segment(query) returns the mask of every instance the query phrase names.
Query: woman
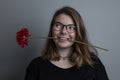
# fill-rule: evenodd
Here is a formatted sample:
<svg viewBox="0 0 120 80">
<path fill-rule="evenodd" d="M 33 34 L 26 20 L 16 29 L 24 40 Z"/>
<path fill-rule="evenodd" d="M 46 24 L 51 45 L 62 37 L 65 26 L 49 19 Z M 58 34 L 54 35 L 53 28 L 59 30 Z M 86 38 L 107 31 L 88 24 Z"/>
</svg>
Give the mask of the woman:
<svg viewBox="0 0 120 80">
<path fill-rule="evenodd" d="M 93 47 L 87 46 L 83 44 L 79 44 L 73 41 L 79 41 L 90 44 L 87 38 L 86 30 L 81 16 L 80 15 L 76 10 L 70 7 L 64 7 L 56 11 L 51 22 L 50 29 L 48 36 L 49 37 L 54 37 L 55 39 L 48 39 L 44 50 L 42 56 L 39 57 L 34 59 L 29 65 L 26 72 L 25 80 L 108 80 L 108 79 L 105 68 L 104 66 L 96 55 L 97 52 Z"/>
</svg>

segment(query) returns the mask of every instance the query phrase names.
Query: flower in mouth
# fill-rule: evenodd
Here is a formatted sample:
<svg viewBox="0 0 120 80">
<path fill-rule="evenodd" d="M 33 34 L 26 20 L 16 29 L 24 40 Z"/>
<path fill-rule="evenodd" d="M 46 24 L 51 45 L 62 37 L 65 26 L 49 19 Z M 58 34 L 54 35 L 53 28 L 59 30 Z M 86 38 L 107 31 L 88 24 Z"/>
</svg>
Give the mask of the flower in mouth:
<svg viewBox="0 0 120 80">
<path fill-rule="evenodd" d="M 107 49 L 97 46 L 86 43 L 80 41 L 72 40 L 72 38 L 70 37 L 65 37 L 61 36 L 57 37 L 51 37 L 37 36 L 31 36 L 29 33 L 29 30 L 26 28 L 22 28 L 21 30 L 17 32 L 16 39 L 16 40 L 19 46 L 20 45 L 23 49 L 25 46 L 26 45 L 27 46 L 29 42 L 28 40 L 30 36 L 32 37 L 30 38 L 34 38 L 38 39 L 36 38 L 41 39 L 56 39 L 60 40 L 58 39 L 65 40 L 66 40 L 80 44 L 83 44 L 87 46 L 91 46 L 97 48 L 107 51 L 109 51 Z"/>
<path fill-rule="evenodd" d="M 24 48 L 26 44 L 27 46 L 29 42 L 28 39 L 30 37 L 29 30 L 26 28 L 22 28 L 21 30 L 17 32 L 16 39 L 17 43 L 23 48 Z"/>
</svg>

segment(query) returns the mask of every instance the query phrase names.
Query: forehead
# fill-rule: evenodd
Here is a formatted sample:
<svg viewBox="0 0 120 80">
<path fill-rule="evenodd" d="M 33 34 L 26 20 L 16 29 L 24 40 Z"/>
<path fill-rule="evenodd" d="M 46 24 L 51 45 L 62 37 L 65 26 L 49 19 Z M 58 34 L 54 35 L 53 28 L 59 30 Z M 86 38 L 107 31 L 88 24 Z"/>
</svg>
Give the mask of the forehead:
<svg viewBox="0 0 120 80">
<path fill-rule="evenodd" d="M 70 24 L 74 24 L 73 20 L 69 15 L 65 14 L 61 14 L 57 16 L 55 22 L 60 22 L 66 25 Z"/>
</svg>

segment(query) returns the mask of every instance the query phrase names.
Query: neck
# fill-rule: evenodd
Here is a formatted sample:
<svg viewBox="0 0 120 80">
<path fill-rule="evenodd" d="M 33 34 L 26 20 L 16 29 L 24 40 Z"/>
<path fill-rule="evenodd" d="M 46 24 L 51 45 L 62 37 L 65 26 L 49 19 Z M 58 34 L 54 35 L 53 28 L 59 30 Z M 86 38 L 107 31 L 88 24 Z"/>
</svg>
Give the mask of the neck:
<svg viewBox="0 0 120 80">
<path fill-rule="evenodd" d="M 71 54 L 72 50 L 71 48 L 63 48 L 61 49 L 62 48 L 58 49 L 58 51 L 60 55 L 61 58 L 64 59 L 68 59 L 70 54 Z"/>
</svg>

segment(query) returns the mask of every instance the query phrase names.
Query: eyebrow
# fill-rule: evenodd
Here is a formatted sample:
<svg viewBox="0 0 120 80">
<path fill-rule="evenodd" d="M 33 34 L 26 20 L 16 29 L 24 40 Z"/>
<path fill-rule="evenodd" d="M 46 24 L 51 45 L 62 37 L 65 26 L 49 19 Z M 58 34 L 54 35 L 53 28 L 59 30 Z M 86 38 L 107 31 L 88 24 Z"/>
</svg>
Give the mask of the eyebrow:
<svg viewBox="0 0 120 80">
<path fill-rule="evenodd" d="M 76 26 L 73 24 L 67 24 L 69 25 L 65 25 L 65 26 L 73 25 Z M 55 23 L 59 23 L 64 25 L 63 23 L 59 22 L 55 22 Z"/>
</svg>

